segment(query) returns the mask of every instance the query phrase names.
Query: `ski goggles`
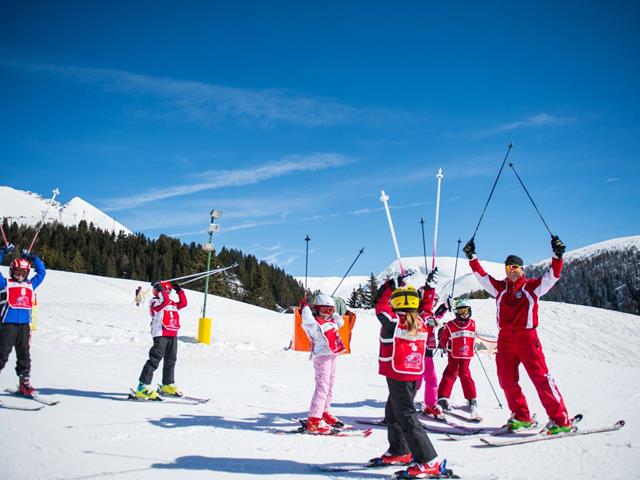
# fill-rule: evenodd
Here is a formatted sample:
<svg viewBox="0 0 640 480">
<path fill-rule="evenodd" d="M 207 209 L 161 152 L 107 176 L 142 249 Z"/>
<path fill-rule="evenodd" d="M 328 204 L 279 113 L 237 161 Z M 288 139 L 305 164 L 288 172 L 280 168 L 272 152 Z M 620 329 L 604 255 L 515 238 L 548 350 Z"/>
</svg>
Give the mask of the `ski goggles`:
<svg viewBox="0 0 640 480">
<path fill-rule="evenodd" d="M 522 266 L 513 264 L 511 265 L 505 265 L 505 269 L 507 272 L 512 271 L 522 270 Z"/>
<path fill-rule="evenodd" d="M 333 314 L 335 310 L 335 307 L 331 306 L 317 306 L 317 312 L 320 314 L 324 315 L 329 316 Z"/>
</svg>

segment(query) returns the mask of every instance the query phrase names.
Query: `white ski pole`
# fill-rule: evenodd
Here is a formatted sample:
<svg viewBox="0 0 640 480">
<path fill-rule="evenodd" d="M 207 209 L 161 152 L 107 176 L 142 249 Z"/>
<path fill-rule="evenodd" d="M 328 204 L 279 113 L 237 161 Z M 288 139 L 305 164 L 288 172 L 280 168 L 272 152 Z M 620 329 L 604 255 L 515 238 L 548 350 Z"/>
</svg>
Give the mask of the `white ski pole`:
<svg viewBox="0 0 640 480">
<path fill-rule="evenodd" d="M 438 180 L 437 192 L 436 211 L 435 217 L 434 236 L 433 250 L 432 263 L 432 270 L 434 270 L 436 263 L 437 244 L 438 232 L 439 217 L 440 201 L 441 183 L 443 176 L 442 169 L 440 168 L 436 177 Z"/>
<path fill-rule="evenodd" d="M 196 273 L 183 276 L 165 280 L 159 280 L 162 282 L 170 282 L 195 277 L 200 277 L 204 278 L 208 275 L 217 273 L 220 271 L 237 266 L 237 263 L 235 263 L 229 267 L 224 267 Z"/>
<path fill-rule="evenodd" d="M 393 242 L 395 249 L 400 270 L 402 276 L 404 276 L 404 269 L 402 263 L 398 245 L 392 221 L 388 204 L 389 196 L 388 197 L 382 189 L 380 199 L 383 203 L 385 208 L 387 218 Z"/>
<path fill-rule="evenodd" d="M 27 250 L 30 253 L 32 249 L 40 232 L 43 227 L 47 217 L 48 213 L 53 202 L 56 196 L 61 192 L 56 188 L 52 191 L 53 195 L 51 199 L 45 212 L 39 226 L 37 228 L 33 238 Z"/>
<path fill-rule="evenodd" d="M 180 283 L 181 286 L 185 285 L 189 283 L 204 279 L 206 277 L 208 277 L 216 274 L 221 273 L 232 268 L 234 268 L 239 264 L 235 263 L 233 265 L 226 267 L 220 268 L 204 273 L 203 275 L 192 278 L 184 282 Z"/>
</svg>

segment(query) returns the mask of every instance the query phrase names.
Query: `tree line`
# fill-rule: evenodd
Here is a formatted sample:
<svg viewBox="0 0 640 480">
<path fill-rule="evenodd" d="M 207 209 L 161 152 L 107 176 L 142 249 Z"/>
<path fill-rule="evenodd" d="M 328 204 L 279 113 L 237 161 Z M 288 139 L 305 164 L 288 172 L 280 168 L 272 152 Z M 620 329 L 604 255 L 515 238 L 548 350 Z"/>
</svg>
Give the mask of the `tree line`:
<svg viewBox="0 0 640 480">
<path fill-rule="evenodd" d="M 39 234 L 34 251 L 40 255 L 48 268 L 65 271 L 148 282 L 178 277 L 207 270 L 207 253 L 200 245 L 193 242 L 186 244 L 177 239 L 164 235 L 151 239 L 142 234 L 127 235 L 123 233 L 115 234 L 98 228 L 82 220 L 78 225 L 69 227 L 58 223 L 46 223 Z M 237 264 L 237 268 L 209 277 L 209 293 L 241 301 L 274 310 L 281 310 L 298 303 L 305 293 L 301 284 L 282 269 L 237 250 L 224 247 L 218 252 L 212 252 L 211 269 Z M 26 248 L 34 237 L 35 228 L 5 221 L 3 226 L 7 239 L 19 249 Z M 190 282 L 187 288 L 204 292 L 205 280 Z M 6 256 L 5 265 L 14 257 Z"/>
</svg>

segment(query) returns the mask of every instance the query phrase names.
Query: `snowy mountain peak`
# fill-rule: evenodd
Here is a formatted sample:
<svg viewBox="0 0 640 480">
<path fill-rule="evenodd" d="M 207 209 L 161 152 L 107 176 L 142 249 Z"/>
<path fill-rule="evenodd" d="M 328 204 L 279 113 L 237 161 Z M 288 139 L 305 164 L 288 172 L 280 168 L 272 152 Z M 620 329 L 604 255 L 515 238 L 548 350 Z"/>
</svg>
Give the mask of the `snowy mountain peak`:
<svg viewBox="0 0 640 480">
<path fill-rule="evenodd" d="M 46 213 L 46 222 L 58 222 L 66 226 L 76 226 L 83 220 L 103 230 L 117 233 L 122 231 L 126 234 L 132 233 L 129 229 L 94 206 L 77 196 L 64 205 L 56 201 L 51 202 L 36 193 L 14 189 L 7 186 L 0 186 L 0 216 L 11 222 L 34 226 L 40 222 Z"/>
</svg>

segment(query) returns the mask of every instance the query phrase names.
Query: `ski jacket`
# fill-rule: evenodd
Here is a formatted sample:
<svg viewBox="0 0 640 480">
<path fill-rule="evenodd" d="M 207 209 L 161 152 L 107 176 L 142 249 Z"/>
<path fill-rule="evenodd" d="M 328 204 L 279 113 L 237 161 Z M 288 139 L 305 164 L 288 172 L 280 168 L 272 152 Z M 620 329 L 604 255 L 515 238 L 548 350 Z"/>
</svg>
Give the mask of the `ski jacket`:
<svg viewBox="0 0 640 480">
<path fill-rule="evenodd" d="M 346 349 L 339 334 L 338 330 L 344 323 L 343 318 L 335 312 L 331 316 L 326 319 L 314 316 L 309 305 L 304 304 L 301 311 L 302 321 L 302 326 L 311 343 L 311 356 L 326 355 L 336 355 L 341 353 Z"/>
<path fill-rule="evenodd" d="M 435 350 L 437 347 L 437 330 L 442 324 L 438 321 L 444 316 L 445 310 L 439 315 L 433 312 L 433 308 L 435 304 L 435 297 L 436 295 L 435 288 L 426 286 L 419 289 L 420 298 L 419 313 L 427 327 L 428 334 L 426 348 L 429 350 Z"/>
<path fill-rule="evenodd" d="M 392 293 L 391 285 L 388 281 L 380 289 L 375 309 L 377 317 L 381 324 L 379 339 L 379 366 L 378 373 L 386 377 L 399 381 L 418 381 L 421 377 L 425 367 L 426 340 L 428 335 L 427 326 L 420 316 L 421 323 L 415 335 L 410 334 L 407 328 L 406 315 L 402 312 L 396 312 L 391 308 L 390 301 Z"/>
<path fill-rule="evenodd" d="M 507 279 L 498 280 L 485 272 L 477 258 L 470 259 L 469 264 L 476 278 L 484 289 L 496 300 L 497 314 L 497 324 L 501 332 L 534 329 L 538 327 L 538 304 L 539 298 L 549 291 L 555 283 L 559 280 L 563 265 L 563 260 L 553 256 L 550 267 L 542 277 L 527 279 L 524 275 L 514 283 Z"/>
<path fill-rule="evenodd" d="M 440 339 L 440 347 L 448 352 L 449 356 L 456 359 L 469 359 L 473 357 L 474 353 L 474 344 L 476 336 L 476 327 L 474 319 L 470 319 L 466 322 L 460 322 L 457 318 L 445 323 L 442 329 L 442 333 Z"/>
<path fill-rule="evenodd" d="M 183 290 L 178 291 L 178 302 L 171 300 L 168 291 L 163 288 L 159 296 L 155 296 L 150 300 L 149 304 L 151 319 L 151 333 L 152 337 L 167 336 L 169 337 L 176 336 L 180 327 L 179 310 L 187 306 L 186 296 Z"/>
<path fill-rule="evenodd" d="M 36 256 L 33 261 L 34 269 L 36 273 L 30 280 L 26 280 L 22 282 L 18 282 L 12 279 L 7 280 L 0 273 L 0 316 L 2 323 L 23 324 L 29 324 L 31 321 L 31 311 L 33 303 L 33 292 L 42 282 L 46 274 L 46 269 L 42 260 Z"/>
</svg>

